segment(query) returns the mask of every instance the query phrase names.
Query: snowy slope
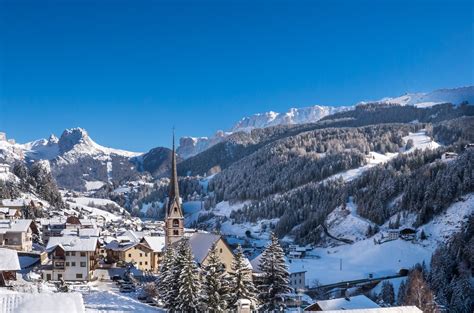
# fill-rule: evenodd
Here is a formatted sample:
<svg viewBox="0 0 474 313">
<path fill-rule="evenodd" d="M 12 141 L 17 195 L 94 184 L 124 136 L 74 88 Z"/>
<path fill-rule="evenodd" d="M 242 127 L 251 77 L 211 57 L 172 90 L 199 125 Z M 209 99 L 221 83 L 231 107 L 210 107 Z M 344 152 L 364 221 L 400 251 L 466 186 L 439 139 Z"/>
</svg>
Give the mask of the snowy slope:
<svg viewBox="0 0 474 313">
<path fill-rule="evenodd" d="M 470 86 L 466 87 L 463 87 L 451 89 L 441 89 L 426 93 L 409 93 L 395 98 L 388 97 L 374 101 L 366 101 L 360 102 L 360 104 L 369 103 L 391 104 L 408 105 L 412 105 L 418 107 L 429 107 L 437 104 L 446 103 L 459 104 L 464 101 L 468 101 L 470 104 L 474 104 L 474 86 Z"/>
</svg>

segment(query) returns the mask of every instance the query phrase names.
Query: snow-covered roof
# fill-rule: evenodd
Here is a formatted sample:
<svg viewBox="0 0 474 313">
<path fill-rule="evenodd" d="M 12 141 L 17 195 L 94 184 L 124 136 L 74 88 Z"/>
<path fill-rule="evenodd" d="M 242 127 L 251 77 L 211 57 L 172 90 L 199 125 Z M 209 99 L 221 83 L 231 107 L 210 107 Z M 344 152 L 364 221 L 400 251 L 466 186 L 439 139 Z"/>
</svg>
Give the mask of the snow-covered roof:
<svg viewBox="0 0 474 313">
<path fill-rule="evenodd" d="M 17 219 L 15 220 L 0 220 L 0 233 L 4 234 L 8 232 L 26 232 L 29 228 L 33 220 L 29 219 Z"/>
<path fill-rule="evenodd" d="M 161 252 L 165 246 L 165 237 L 163 236 L 145 236 L 143 239 L 153 251 L 157 252 Z"/>
<path fill-rule="evenodd" d="M 354 309 L 363 309 L 380 308 L 377 304 L 364 295 L 353 296 L 355 297 L 343 298 L 338 298 L 334 299 L 317 301 L 316 303 L 322 311 L 341 310 L 345 310 L 343 311 Z"/>
<path fill-rule="evenodd" d="M 98 228 L 75 228 L 73 229 L 63 229 L 60 233 L 64 236 L 71 236 L 90 237 L 99 237 L 100 231 Z"/>
<path fill-rule="evenodd" d="M 336 313 L 422 313 L 422 311 L 415 306 L 401 306 L 399 307 L 384 307 L 376 308 L 358 309 L 354 309 L 346 310 L 342 309 L 340 310 L 330 310 L 325 312 Z"/>
<path fill-rule="evenodd" d="M 0 248 L 0 271 L 16 271 L 21 269 L 18 256 L 17 251 L 15 250 L 4 248 Z M 1 309 L 1 304 L 0 307 Z"/>
<path fill-rule="evenodd" d="M 83 299 L 81 293 L 27 293 L 7 292 L 0 294 L 0 307 L 3 313 L 24 313 L 37 312 L 60 313 L 66 312 L 71 313 L 84 313 L 85 309 Z"/>
<path fill-rule="evenodd" d="M 3 199 L 1 202 L 3 206 L 11 207 L 14 206 L 24 206 L 28 205 L 28 201 L 24 199 L 20 198 L 16 199 Z"/>
<path fill-rule="evenodd" d="M 61 237 L 50 237 L 47 245 L 46 250 L 51 251 L 57 246 L 61 245 L 65 251 L 95 251 L 98 241 L 97 237 L 89 237 L 67 236 L 63 236 Z"/>
<path fill-rule="evenodd" d="M 260 266 L 262 255 L 263 254 L 259 254 L 258 256 L 251 260 L 250 261 L 251 267 L 252 265 L 253 272 L 257 273 L 261 273 Z"/>
<path fill-rule="evenodd" d="M 105 248 L 109 250 L 118 251 L 125 251 L 137 245 L 138 243 L 130 241 L 126 242 L 120 242 L 116 240 L 107 243 L 107 244 Z"/>
<path fill-rule="evenodd" d="M 196 232 L 190 237 L 189 242 L 191 248 L 195 259 L 197 263 L 202 263 L 207 256 L 213 244 L 217 242 L 221 237 L 221 236 L 217 234 Z"/>
</svg>

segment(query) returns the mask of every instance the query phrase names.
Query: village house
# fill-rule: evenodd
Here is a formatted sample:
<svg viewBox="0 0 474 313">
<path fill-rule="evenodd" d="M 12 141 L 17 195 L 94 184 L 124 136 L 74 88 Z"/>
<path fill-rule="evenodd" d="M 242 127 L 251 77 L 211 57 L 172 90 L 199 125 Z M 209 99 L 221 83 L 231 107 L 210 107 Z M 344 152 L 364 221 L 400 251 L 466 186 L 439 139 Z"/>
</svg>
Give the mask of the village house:
<svg viewBox="0 0 474 313">
<path fill-rule="evenodd" d="M 359 296 L 341 298 L 326 300 L 320 300 L 309 306 L 304 309 L 305 312 L 334 311 L 337 310 L 344 310 L 369 309 L 380 308 L 380 306 L 374 302 L 364 295 L 357 295 Z"/>
<path fill-rule="evenodd" d="M 142 240 L 141 239 L 141 243 L 149 247 L 152 251 L 152 258 L 151 262 L 152 266 L 152 271 L 155 272 L 159 272 L 160 264 L 163 256 L 163 252 L 165 245 L 165 240 L 164 236 L 144 236 Z"/>
<path fill-rule="evenodd" d="M 138 269 L 142 271 L 148 271 L 155 272 L 159 269 L 155 265 L 153 261 L 153 250 L 145 244 L 128 241 L 124 242 L 120 242 L 115 240 L 106 245 L 105 249 L 106 249 L 107 258 L 106 259 L 108 263 L 118 263 L 116 264 L 124 266 L 127 264 L 132 264 Z"/>
<path fill-rule="evenodd" d="M 25 251 L 27 252 L 32 250 L 33 239 L 33 233 L 38 233 L 35 223 L 31 220 L 27 219 L 16 219 L 14 220 L 0 220 L 0 246 L 21 251 Z"/>
<path fill-rule="evenodd" d="M 63 236 L 61 237 L 51 237 L 48 242 L 46 249 L 49 255 L 49 262 L 41 267 L 43 279 L 48 281 L 51 280 L 57 281 L 62 279 L 68 281 L 88 281 L 93 279 L 93 274 L 98 262 L 98 238 L 94 237 Z"/>
<path fill-rule="evenodd" d="M 0 248 L 0 287 L 3 287 L 7 285 L 7 281 L 16 280 L 16 272 L 20 270 L 20 265 L 18 256 L 17 251 L 9 249 L 4 248 Z"/>
<path fill-rule="evenodd" d="M 22 217 L 21 210 L 13 208 L 4 207 L 0 207 L 0 220 L 3 219 L 8 219 L 12 220 L 14 219 L 18 219 Z"/>
<path fill-rule="evenodd" d="M 223 264 L 227 272 L 232 272 L 231 266 L 234 259 L 234 256 L 232 251 L 220 234 L 218 234 L 199 232 L 195 232 L 189 239 L 189 243 L 196 262 L 200 266 L 204 266 L 208 264 L 208 259 L 210 250 L 214 245 L 219 256 L 220 260 Z"/>
</svg>

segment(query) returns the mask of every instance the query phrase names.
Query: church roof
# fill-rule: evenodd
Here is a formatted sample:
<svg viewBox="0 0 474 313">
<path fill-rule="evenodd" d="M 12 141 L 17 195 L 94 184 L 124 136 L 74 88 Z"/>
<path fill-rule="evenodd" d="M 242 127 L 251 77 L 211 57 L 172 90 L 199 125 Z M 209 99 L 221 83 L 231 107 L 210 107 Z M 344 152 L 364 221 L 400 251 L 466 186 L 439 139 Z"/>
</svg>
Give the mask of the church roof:
<svg viewBox="0 0 474 313">
<path fill-rule="evenodd" d="M 189 242 L 194 258 L 197 263 L 201 264 L 207 256 L 213 244 L 214 244 L 222 237 L 217 234 L 207 233 L 203 233 L 197 232 L 190 237 Z"/>
</svg>

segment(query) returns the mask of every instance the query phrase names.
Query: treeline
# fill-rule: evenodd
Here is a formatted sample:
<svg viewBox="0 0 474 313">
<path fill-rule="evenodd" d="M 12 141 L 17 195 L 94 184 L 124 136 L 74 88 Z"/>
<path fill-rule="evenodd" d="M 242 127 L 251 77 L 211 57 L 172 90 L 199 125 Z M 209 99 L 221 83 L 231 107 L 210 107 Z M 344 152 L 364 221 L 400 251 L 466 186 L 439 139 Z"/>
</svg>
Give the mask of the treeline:
<svg viewBox="0 0 474 313">
<path fill-rule="evenodd" d="M 58 208 L 64 208 L 65 205 L 59 192 L 55 181 L 48 169 L 40 162 L 33 163 L 29 168 L 22 162 L 16 162 L 12 169 L 13 174 L 19 178 L 19 182 L 4 181 L 0 181 L 0 198 L 3 199 L 15 198 L 20 196 L 22 192 L 28 193 L 29 192 L 36 194 L 40 198 L 48 202 L 52 206 Z"/>
<path fill-rule="evenodd" d="M 375 151 L 383 154 L 389 152 L 398 152 L 403 145 L 402 137 L 418 129 L 422 125 L 410 125 L 391 124 L 387 125 L 377 125 L 358 128 L 331 128 L 311 131 L 277 141 L 260 149 L 256 152 L 235 163 L 212 179 L 209 186 L 210 190 L 214 192 L 217 202 L 225 200 L 244 200 L 251 199 L 260 200 L 269 195 L 287 191 L 309 182 L 319 181 L 337 173 L 362 166 L 366 161 L 365 155 L 371 151 Z"/>
<path fill-rule="evenodd" d="M 242 132 L 234 133 L 223 142 L 219 143 L 197 155 L 178 164 L 178 173 L 183 176 L 209 173 L 210 169 L 217 170 L 223 170 L 245 157 L 255 152 L 264 146 L 281 139 L 297 135 L 303 132 L 332 127 L 336 128 L 347 127 L 360 127 L 370 125 L 392 123 L 409 123 L 415 121 L 422 123 L 436 123 L 455 118 L 474 115 L 474 106 L 470 105 L 454 106 L 450 104 L 437 105 L 429 108 L 419 108 L 412 106 L 369 104 L 364 106 L 359 106 L 354 110 L 334 114 L 326 117 L 315 123 L 296 125 L 282 125 L 260 129 L 254 129 L 250 133 Z"/>
<path fill-rule="evenodd" d="M 280 218 L 275 227 L 276 234 L 281 237 L 291 233 L 297 242 L 310 243 L 316 243 L 320 240 L 323 230 L 322 226 L 328 214 L 338 207 L 346 204 L 349 196 L 353 196 L 360 215 L 378 224 L 383 224 L 393 215 L 406 211 L 415 212 L 418 217 L 417 224 L 421 225 L 429 221 L 434 216 L 440 213 L 461 196 L 474 190 L 473 163 L 474 149 L 459 151 L 460 155 L 455 160 L 441 161 L 441 156 L 445 149 L 439 149 L 434 151 L 428 150 L 423 151 L 417 150 L 413 153 L 400 155 L 385 164 L 374 167 L 365 171 L 362 175 L 347 183 L 341 179 L 322 182 L 309 183 L 293 190 L 277 195 L 273 195 L 245 206 L 240 210 L 232 212 L 230 216 L 236 223 L 255 222 L 261 219 L 269 219 Z"/>
<path fill-rule="evenodd" d="M 434 151 L 417 152 L 409 155 L 401 155 L 390 162 L 366 172 L 352 183 L 351 192 L 357 205 L 357 210 L 360 215 L 378 224 L 382 224 L 391 216 L 399 212 L 406 211 L 417 213 L 416 225 L 421 225 L 429 221 L 435 215 L 440 213 L 462 195 L 474 191 L 474 180 L 473 173 L 474 149 L 470 149 L 461 154 L 455 160 L 443 161 L 439 160 L 444 149 Z M 398 201 L 394 201 L 400 194 L 402 198 Z"/>
</svg>

